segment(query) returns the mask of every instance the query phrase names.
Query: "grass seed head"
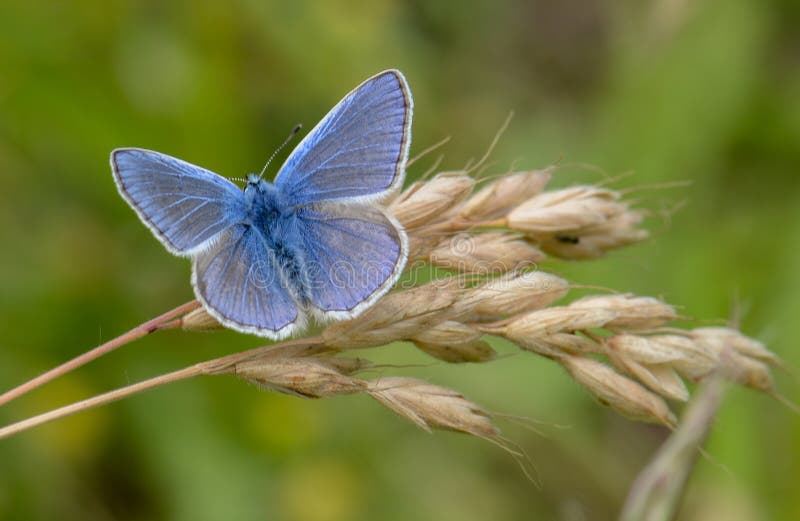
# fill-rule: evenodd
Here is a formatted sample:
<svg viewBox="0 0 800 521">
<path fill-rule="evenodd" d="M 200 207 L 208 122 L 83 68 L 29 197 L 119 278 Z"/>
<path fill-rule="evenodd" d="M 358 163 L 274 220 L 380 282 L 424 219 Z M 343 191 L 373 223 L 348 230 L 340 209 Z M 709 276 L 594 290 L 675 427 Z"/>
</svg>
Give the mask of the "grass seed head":
<svg viewBox="0 0 800 521">
<path fill-rule="evenodd" d="M 507 316 L 542 309 L 565 296 L 568 291 L 569 283 L 563 278 L 537 270 L 525 272 L 514 272 L 490 280 L 479 286 L 469 289 L 456 305 L 471 313 L 476 320 L 494 320 Z"/>
<path fill-rule="evenodd" d="M 492 440 L 500 433 L 492 423 L 488 412 L 478 405 L 468 400 L 460 393 L 454 390 L 430 384 L 420 380 L 404 377 L 388 377 L 369 382 L 370 386 L 367 392 L 382 404 L 426 430 L 441 429 L 461 432 Z"/>
<path fill-rule="evenodd" d="M 553 168 L 547 168 L 542 170 L 514 173 L 497 178 L 484 186 L 468 199 L 461 208 L 459 214 L 461 218 L 470 221 L 488 220 L 503 217 L 513 208 L 530 198 L 540 193 L 551 179 Z"/>
<path fill-rule="evenodd" d="M 540 342 L 552 348 L 557 349 L 563 352 L 575 354 L 584 354 L 595 353 L 599 351 L 597 343 L 583 335 L 571 333 L 556 333 L 545 336 Z"/>
<path fill-rule="evenodd" d="M 689 397 L 689 392 L 685 385 L 673 368 L 665 364 L 645 364 L 623 356 L 615 356 L 613 355 L 609 357 L 616 367 L 634 377 L 644 384 L 653 391 L 669 399 L 680 401 L 687 401 Z"/>
<path fill-rule="evenodd" d="M 610 190 L 589 186 L 577 186 L 570 188 L 544 192 L 525 201 L 512 210 L 507 217 L 508 226 L 512 229 L 535 234 L 548 234 L 560 232 L 566 232 L 604 223 L 613 217 L 625 212 L 627 205 L 618 202 L 619 194 Z"/>
<path fill-rule="evenodd" d="M 697 328 L 689 333 L 695 341 L 717 355 L 719 362 L 718 369 L 725 378 L 742 385 L 766 392 L 772 392 L 776 389 L 766 361 L 774 363 L 779 363 L 776 357 L 762 346 L 763 350 L 759 349 L 760 344 L 733 329 L 721 327 Z M 754 353 L 756 357 L 751 357 L 748 353 Z"/>
<path fill-rule="evenodd" d="M 492 324 L 477 327 L 484 332 L 502 336 L 513 342 L 523 349 L 551 358 L 558 358 L 564 354 L 587 348 L 587 343 L 577 338 L 570 337 L 568 341 L 564 336 L 554 336 L 560 334 L 569 334 L 578 331 L 601 328 L 616 316 L 616 312 L 601 309 L 587 310 L 571 309 L 567 307 L 552 307 L 519 315 L 505 321 L 498 325 Z"/>
<path fill-rule="evenodd" d="M 616 312 L 616 317 L 606 325 L 614 327 L 644 329 L 660 327 L 677 318 L 677 314 L 672 306 L 652 297 L 639 297 L 631 295 L 621 295 L 595 295 L 582 298 L 571 303 L 569 308 L 586 310 L 595 309 L 604 309 Z"/>
<path fill-rule="evenodd" d="M 432 231 L 423 229 L 412 230 L 408 235 L 409 243 L 409 249 L 408 260 L 409 262 L 420 259 L 425 260 L 429 259 L 430 252 L 439 246 L 442 242 L 442 234 L 436 231 Z"/>
<path fill-rule="evenodd" d="M 448 319 L 453 312 L 453 304 L 458 297 L 458 282 L 435 282 L 426 284 L 407 290 L 388 294 L 381 299 L 371 308 L 358 317 L 330 325 L 322 333 L 322 337 L 327 346 L 343 349 L 377 347 L 394 341 L 408 339 L 422 331 Z"/>
<path fill-rule="evenodd" d="M 719 365 L 719 357 L 716 352 L 687 336 L 677 335 L 654 335 L 647 338 L 652 347 L 679 353 L 679 357 L 675 358 L 668 363 L 683 376 L 695 380 L 707 375 Z"/>
<path fill-rule="evenodd" d="M 349 369 L 353 369 L 354 362 L 343 362 L 336 359 L 302 358 L 288 358 L 284 359 L 256 360 L 239 363 L 235 367 L 235 374 L 244 379 L 271 390 L 311 398 L 317 398 L 361 392 L 366 388 L 366 382 L 352 377 L 345 374 Z"/>
<path fill-rule="evenodd" d="M 679 335 L 665 335 L 643 336 L 631 334 L 621 334 L 609 337 L 605 341 L 606 346 L 611 350 L 621 356 L 646 364 L 661 364 L 692 360 L 694 351 L 699 350 L 690 338 Z M 716 360 L 716 356 L 708 358 L 708 370 L 712 367 Z"/>
<path fill-rule="evenodd" d="M 497 275 L 532 265 L 537 262 L 542 260 L 546 257 L 541 250 L 519 235 L 500 231 L 489 231 L 471 235 L 460 233 L 442 242 L 429 253 L 430 263 L 443 268 L 485 276 Z"/>
<path fill-rule="evenodd" d="M 692 330 L 692 336 L 708 345 L 714 350 L 720 352 L 724 347 L 729 347 L 738 353 L 746 357 L 761 361 L 774 366 L 780 365 L 780 359 L 760 342 L 744 335 L 740 332 L 734 329 L 726 327 L 705 327 Z"/>
<path fill-rule="evenodd" d="M 599 224 L 563 233 L 556 233 L 536 236 L 543 251 L 547 253 L 561 258 L 577 260 L 597 258 L 603 256 L 607 251 L 643 241 L 649 237 L 649 231 L 637 227 L 641 222 L 644 216 L 643 212 L 630 209 Z"/>
<path fill-rule="evenodd" d="M 396 200 L 392 202 L 389 209 L 398 220 L 407 230 L 411 230 L 440 221 L 455 207 L 463 201 L 471 192 L 475 184 L 475 179 L 463 172 L 445 172 L 439 174 L 427 181 L 421 181 L 413 184 L 400 195 Z"/>
<path fill-rule="evenodd" d="M 453 363 L 470 362 L 483 362 L 496 358 L 496 353 L 485 341 L 481 340 L 482 333 L 464 324 L 454 321 L 446 321 L 422 331 L 411 339 L 419 349 L 434 357 L 444 361 Z"/>
<path fill-rule="evenodd" d="M 617 316 L 617 311 L 601 308 L 585 309 L 557 306 L 529 312 L 513 317 L 503 327 L 505 334 L 515 338 L 534 337 L 540 337 L 558 333 L 570 333 L 577 331 L 601 328 L 613 321 Z"/>
<path fill-rule="evenodd" d="M 672 427 L 678 422 L 664 400 L 634 381 L 618 373 L 608 366 L 595 360 L 578 356 L 565 356 L 558 360 L 573 378 L 584 387 L 602 403 L 612 408 L 621 414 L 634 420 L 661 424 Z"/>
<path fill-rule="evenodd" d="M 775 392 L 775 385 L 768 365 L 760 361 L 734 353 L 726 353 L 721 356 L 721 371 L 724 376 L 734 382 L 753 389 L 771 394 Z"/>
<path fill-rule="evenodd" d="M 183 316 L 181 319 L 181 328 L 187 331 L 204 332 L 212 331 L 224 328 L 220 323 L 209 314 L 204 307 L 200 307 Z"/>
</svg>

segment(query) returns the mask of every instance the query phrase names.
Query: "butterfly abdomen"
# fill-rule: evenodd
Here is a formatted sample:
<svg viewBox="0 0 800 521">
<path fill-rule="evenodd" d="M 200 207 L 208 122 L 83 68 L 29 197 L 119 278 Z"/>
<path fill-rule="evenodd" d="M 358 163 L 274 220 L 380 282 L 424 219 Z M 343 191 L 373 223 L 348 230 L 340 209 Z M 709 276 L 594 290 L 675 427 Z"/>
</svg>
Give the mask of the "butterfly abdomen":
<svg viewBox="0 0 800 521">
<path fill-rule="evenodd" d="M 303 269 L 304 264 L 299 251 L 283 241 L 279 242 L 275 241 L 273 249 L 277 265 L 281 266 L 286 287 L 291 289 L 301 306 L 307 307 L 309 303 L 308 280 L 307 274 Z"/>
</svg>

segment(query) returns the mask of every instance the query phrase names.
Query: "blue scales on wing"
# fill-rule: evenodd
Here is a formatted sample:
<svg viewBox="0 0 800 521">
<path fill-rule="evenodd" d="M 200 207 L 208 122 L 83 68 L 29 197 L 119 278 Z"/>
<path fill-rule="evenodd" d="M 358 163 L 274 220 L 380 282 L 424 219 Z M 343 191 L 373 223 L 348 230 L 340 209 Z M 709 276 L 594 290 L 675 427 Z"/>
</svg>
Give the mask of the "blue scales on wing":
<svg viewBox="0 0 800 521">
<path fill-rule="evenodd" d="M 240 224 L 222 232 L 209 249 L 194 259 L 193 281 L 198 296 L 217 319 L 227 326 L 250 333 L 280 337 L 290 334 L 297 324 L 299 313 L 294 299 L 287 289 L 273 250 L 266 247 L 263 237 L 255 228 Z"/>
<path fill-rule="evenodd" d="M 128 148 L 115 150 L 111 156 L 112 169 L 120 192 L 157 237 L 172 252 L 178 255 L 191 255 L 208 246 L 211 239 L 224 230 L 241 221 L 244 214 L 243 191 L 230 181 L 212 172 L 165 154 L 142 149 Z"/>
<path fill-rule="evenodd" d="M 379 197 L 402 183 L 410 139 L 410 129 L 412 113 L 412 99 L 406 82 L 400 71 L 388 70 L 369 79 L 342 99 L 296 147 L 278 173 L 275 183 L 292 205 L 299 205 L 330 200 L 339 200 L 373 196 Z"/>
<path fill-rule="evenodd" d="M 312 306 L 331 318 L 351 316 L 370 305 L 393 285 L 404 266 L 407 254 L 407 240 L 403 231 L 377 207 L 328 202 L 304 206 L 297 214 L 297 225 L 302 233 L 296 234 L 302 242 L 308 298 Z"/>
</svg>

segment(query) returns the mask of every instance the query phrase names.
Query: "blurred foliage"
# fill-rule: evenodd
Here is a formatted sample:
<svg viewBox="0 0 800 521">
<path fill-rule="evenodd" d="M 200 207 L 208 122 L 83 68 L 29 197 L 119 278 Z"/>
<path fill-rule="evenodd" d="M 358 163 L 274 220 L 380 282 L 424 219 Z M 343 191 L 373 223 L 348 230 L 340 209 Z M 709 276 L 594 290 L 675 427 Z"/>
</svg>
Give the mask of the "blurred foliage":
<svg viewBox="0 0 800 521">
<path fill-rule="evenodd" d="M 791 0 L 529 1 L 522 0 L 277 2 L 256 0 L 159 2 L 6 0 L 0 4 L 0 363 L 0 387 L 8 388 L 191 297 L 187 261 L 169 256 L 116 194 L 107 161 L 111 148 L 135 145 L 167 152 L 231 177 L 257 170 L 296 122 L 313 125 L 344 93 L 375 72 L 393 66 L 405 71 L 416 98 L 413 153 L 451 134 L 442 166 L 455 169 L 481 154 L 510 109 L 516 116 L 494 153 L 490 174 L 560 162 L 566 171 L 555 182 L 565 184 L 634 172 L 616 186 L 653 185 L 689 179 L 691 186 L 642 190 L 635 196 L 665 217 L 653 220 L 654 239 L 596 262 L 551 266 L 576 282 L 664 297 L 698 320 L 726 318 L 741 310 L 742 330 L 765 341 L 795 370 L 799 365 L 800 299 L 800 4 Z M 428 435 L 362 396 L 314 402 L 265 393 L 231 378 L 213 378 L 181 383 L 0 442 L 0 520 L 191 520 L 526 519 L 613 519 L 632 479 L 665 436 L 664 431 L 624 420 L 593 403 L 555 365 L 520 354 L 478 367 L 433 365 L 411 370 L 497 410 L 543 421 L 536 434 L 507 423 L 504 431 L 530 454 L 542 488 L 531 485 L 508 454 L 485 442 L 453 434 Z M 680 519 L 800 520 L 800 419 L 780 403 L 749 391 L 732 390 L 691 487 Z M 2 423 L 212 356 L 259 345 L 259 339 L 226 332 L 202 335 L 167 331 L 113 354 L 0 410 Z M 407 345 L 375 352 L 377 361 L 429 363 Z M 780 387 L 797 400 L 796 380 L 780 374 Z M 422 175 L 437 154 L 416 163 L 409 175 Z"/>
</svg>

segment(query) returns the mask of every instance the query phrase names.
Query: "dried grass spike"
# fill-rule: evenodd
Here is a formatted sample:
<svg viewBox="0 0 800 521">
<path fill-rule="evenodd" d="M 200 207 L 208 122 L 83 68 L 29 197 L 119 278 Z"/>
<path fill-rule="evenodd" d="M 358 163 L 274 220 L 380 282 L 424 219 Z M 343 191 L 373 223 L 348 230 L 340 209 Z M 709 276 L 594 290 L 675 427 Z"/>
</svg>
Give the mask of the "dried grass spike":
<svg viewBox="0 0 800 521">
<path fill-rule="evenodd" d="M 776 357 L 764 349 L 763 352 L 757 348 L 759 344 L 733 329 L 721 327 L 697 328 L 690 332 L 690 336 L 699 344 L 717 355 L 719 362 L 718 369 L 724 377 L 739 384 L 769 393 L 774 393 L 775 389 L 774 383 L 767 364 L 764 360 L 774 360 L 773 364 L 778 362 Z M 747 356 L 747 352 L 755 353 L 756 357 Z"/>
<path fill-rule="evenodd" d="M 658 364 L 671 363 L 682 360 L 687 360 L 689 354 L 695 347 L 691 339 L 678 335 L 641 336 L 632 334 L 621 334 L 609 337 L 604 342 L 607 348 L 621 356 L 646 364 Z M 708 361 L 716 361 L 715 356 Z"/>
<path fill-rule="evenodd" d="M 553 168 L 549 167 L 544 169 L 509 174 L 498 178 L 485 185 L 467 200 L 462 207 L 459 214 L 460 218 L 470 221 L 488 220 L 502 217 L 524 201 L 542 192 L 552 176 Z"/>
<path fill-rule="evenodd" d="M 605 309 L 615 311 L 617 316 L 606 325 L 611 327 L 646 329 L 660 327 L 677 318 L 678 316 L 673 307 L 657 299 L 650 297 L 639 297 L 627 294 L 625 295 L 600 295 L 584 297 L 571 303 L 569 307 L 575 309 Z"/>
<path fill-rule="evenodd" d="M 472 191 L 475 181 L 472 177 L 463 172 L 443 172 L 428 181 L 414 183 L 407 189 L 390 205 L 389 209 L 398 220 L 406 229 L 410 230 L 439 221 L 453 208 L 462 202 Z"/>
<path fill-rule="evenodd" d="M 349 376 L 343 373 L 338 366 L 346 367 L 346 363 L 332 362 L 333 359 L 303 358 L 291 358 L 287 359 L 279 359 L 257 360 L 239 363 L 235 367 L 235 374 L 244 379 L 271 390 L 308 398 L 319 398 L 337 395 L 358 393 L 366 389 L 366 382 Z"/>
<path fill-rule="evenodd" d="M 223 329 L 223 326 L 215 319 L 202 307 L 200 307 L 188 313 L 180 319 L 182 329 L 188 331 L 205 332 Z"/>
<path fill-rule="evenodd" d="M 567 307 L 553 307 L 520 315 L 497 324 L 490 324 L 475 327 L 487 333 L 500 335 L 512 341 L 522 348 L 548 357 L 555 358 L 562 356 L 564 352 L 558 343 L 553 343 L 550 339 L 557 334 L 600 328 L 615 318 L 616 313 L 609 310 L 597 309 L 591 310 L 571 309 Z M 568 344 L 570 352 L 572 344 Z"/>
<path fill-rule="evenodd" d="M 655 335 L 646 338 L 654 348 L 659 349 L 673 350 L 680 353 L 680 357 L 672 360 L 668 363 L 685 377 L 696 380 L 707 375 L 719 365 L 719 357 L 717 353 L 694 340 L 690 336 L 674 335 Z"/>
<path fill-rule="evenodd" d="M 539 270 L 523 272 L 513 272 L 503 276 L 492 279 L 481 285 L 471 289 L 465 295 L 457 304 L 462 310 L 469 310 L 479 320 L 495 319 L 515 314 L 519 314 L 542 309 L 565 296 L 568 292 L 569 284 L 565 279 Z"/>
<path fill-rule="evenodd" d="M 547 235 L 535 235 L 542 250 L 549 254 L 562 258 L 576 260 L 597 258 L 605 255 L 607 251 L 643 241 L 649 237 L 649 231 L 637 227 L 641 222 L 644 216 L 643 212 L 636 210 L 629 210 L 624 213 L 616 216 L 600 224 L 562 233 L 554 233 Z"/>
<path fill-rule="evenodd" d="M 468 400 L 460 393 L 454 390 L 430 384 L 417 379 L 402 377 L 387 377 L 369 382 L 368 393 L 378 401 L 398 414 L 412 421 L 426 430 L 434 428 L 461 432 L 492 440 L 499 436 L 499 431 L 492 423 L 489 413 L 477 404 Z"/>
<path fill-rule="evenodd" d="M 499 231 L 489 231 L 484 233 L 472 234 L 460 233 L 442 242 L 429 253 L 429 260 L 434 265 L 464 273 L 469 273 L 481 276 L 495 276 L 531 266 L 542 260 L 546 257 L 542 251 L 518 234 Z"/>
<path fill-rule="evenodd" d="M 685 385 L 674 369 L 667 365 L 661 364 L 644 364 L 623 356 L 611 356 L 611 360 L 616 367 L 636 378 L 652 390 L 669 399 L 680 401 L 687 401 L 690 395 Z"/>
<path fill-rule="evenodd" d="M 451 363 L 474 362 L 484 362 L 496 358 L 496 352 L 485 341 L 481 340 L 482 333 L 464 324 L 453 321 L 447 321 L 430 328 L 425 329 L 411 339 L 419 349 L 436 358 Z"/>
<path fill-rule="evenodd" d="M 615 216 L 624 213 L 628 205 L 618 202 L 619 194 L 610 190 L 589 186 L 578 186 L 566 189 L 544 192 L 527 200 L 515 208 L 508 214 L 507 223 L 510 228 L 535 234 L 545 234 L 575 230 L 603 223 Z"/>
<path fill-rule="evenodd" d="M 588 358 L 577 356 L 566 356 L 557 360 L 575 380 L 583 386 L 603 404 L 607 405 L 626 417 L 639 421 L 662 424 L 672 428 L 676 425 L 677 420 L 665 401 L 639 384 L 615 371 L 603 363 Z"/>
<path fill-rule="evenodd" d="M 546 345 L 564 352 L 576 354 L 585 354 L 600 352 L 597 343 L 583 335 L 570 333 L 556 333 L 547 336 L 541 340 L 542 344 Z"/>
<path fill-rule="evenodd" d="M 618 312 L 607 309 L 576 309 L 560 306 L 525 313 L 510 319 L 501 326 L 501 330 L 507 334 L 515 337 L 534 336 L 538 337 L 560 333 L 594 329 L 604 327 L 616 318 Z"/>
<path fill-rule="evenodd" d="M 383 297 L 371 308 L 357 318 L 332 324 L 322 332 L 323 341 L 330 347 L 344 349 L 375 347 L 395 341 L 411 338 L 422 330 L 447 320 L 453 312 L 453 304 L 459 296 L 459 281 L 453 281 L 446 283 L 436 281 L 407 290 L 391 293 Z"/>
<path fill-rule="evenodd" d="M 731 348 L 741 355 L 761 361 L 774 366 L 780 366 L 781 362 L 779 358 L 765 347 L 762 343 L 745 335 L 734 329 L 726 327 L 705 327 L 692 330 L 692 337 L 713 346 L 714 349 L 719 352 L 726 346 Z"/>
</svg>

